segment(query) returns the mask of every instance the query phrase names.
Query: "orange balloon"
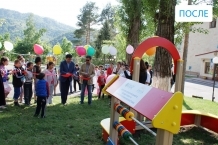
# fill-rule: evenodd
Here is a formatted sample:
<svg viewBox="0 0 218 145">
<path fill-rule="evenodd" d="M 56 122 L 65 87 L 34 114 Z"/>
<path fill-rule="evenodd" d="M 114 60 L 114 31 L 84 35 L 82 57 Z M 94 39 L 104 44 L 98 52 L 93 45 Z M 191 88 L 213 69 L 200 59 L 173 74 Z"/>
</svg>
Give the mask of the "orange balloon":
<svg viewBox="0 0 218 145">
<path fill-rule="evenodd" d="M 154 55 L 156 51 L 156 47 L 153 47 L 149 49 L 145 52 L 148 56 L 150 56 Z"/>
</svg>

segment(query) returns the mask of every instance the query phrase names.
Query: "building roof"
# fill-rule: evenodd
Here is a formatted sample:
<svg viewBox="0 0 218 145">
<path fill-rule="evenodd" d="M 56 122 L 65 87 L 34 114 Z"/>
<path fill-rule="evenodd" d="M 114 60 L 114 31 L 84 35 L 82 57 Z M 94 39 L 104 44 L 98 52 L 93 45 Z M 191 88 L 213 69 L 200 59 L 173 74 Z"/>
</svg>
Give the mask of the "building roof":
<svg viewBox="0 0 218 145">
<path fill-rule="evenodd" d="M 218 50 L 214 51 L 212 51 L 200 54 L 194 55 L 196 56 L 200 56 L 213 53 L 218 52 Z"/>
</svg>

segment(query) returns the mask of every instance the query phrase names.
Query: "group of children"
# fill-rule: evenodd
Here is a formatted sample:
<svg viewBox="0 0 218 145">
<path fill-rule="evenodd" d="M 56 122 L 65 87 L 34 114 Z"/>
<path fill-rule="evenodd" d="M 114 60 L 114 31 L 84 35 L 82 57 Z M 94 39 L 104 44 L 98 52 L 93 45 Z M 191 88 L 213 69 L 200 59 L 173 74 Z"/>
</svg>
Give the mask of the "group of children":
<svg viewBox="0 0 218 145">
<path fill-rule="evenodd" d="M 41 109 L 41 118 L 45 118 L 44 112 L 46 104 L 52 104 L 53 91 L 58 82 L 57 75 L 57 73 L 54 68 L 54 64 L 53 62 L 49 62 L 46 69 L 42 72 L 40 67 L 41 63 L 41 59 L 40 57 L 36 57 L 35 61 L 35 65 L 31 62 L 24 63 L 25 59 L 21 56 L 18 56 L 16 60 L 14 62 L 14 68 L 11 70 L 7 70 L 5 66 L 9 64 L 9 59 L 6 57 L 2 57 L 0 63 L 0 68 L 2 79 L 5 94 L 4 97 L 5 99 L 10 92 L 12 90 L 8 83 L 10 73 L 12 76 L 12 83 L 14 91 L 13 100 L 14 98 L 14 106 L 20 106 L 19 101 L 19 99 L 21 103 L 24 95 L 24 102 L 26 105 L 30 105 L 33 93 L 33 85 L 34 87 L 34 98 L 35 102 L 33 103 L 37 103 L 36 111 L 34 116 L 38 116 Z M 2 109 L 6 108 L 6 104 L 1 106 Z"/>
</svg>

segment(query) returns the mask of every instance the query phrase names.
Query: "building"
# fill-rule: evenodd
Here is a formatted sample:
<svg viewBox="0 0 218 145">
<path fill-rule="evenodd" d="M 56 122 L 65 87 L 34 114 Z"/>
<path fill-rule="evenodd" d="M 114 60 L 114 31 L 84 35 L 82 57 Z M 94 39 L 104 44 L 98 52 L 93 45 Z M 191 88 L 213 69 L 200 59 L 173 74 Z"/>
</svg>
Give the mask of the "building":
<svg viewBox="0 0 218 145">
<path fill-rule="evenodd" d="M 218 56 L 218 28 L 217 21 L 215 18 L 212 22 L 195 25 L 192 27 L 206 29 L 208 30 L 208 34 L 198 33 L 200 32 L 194 32 L 196 33 L 191 32 L 189 36 L 189 41 L 188 52 L 186 70 L 186 74 L 199 76 L 200 77 L 207 79 L 212 79 L 213 77 L 213 71 L 214 67 L 217 68 L 216 74 L 218 75 L 218 65 L 214 66 L 213 62 L 212 64 L 212 59 L 216 56 Z M 183 47 L 183 43 L 181 47 L 182 49 Z"/>
</svg>

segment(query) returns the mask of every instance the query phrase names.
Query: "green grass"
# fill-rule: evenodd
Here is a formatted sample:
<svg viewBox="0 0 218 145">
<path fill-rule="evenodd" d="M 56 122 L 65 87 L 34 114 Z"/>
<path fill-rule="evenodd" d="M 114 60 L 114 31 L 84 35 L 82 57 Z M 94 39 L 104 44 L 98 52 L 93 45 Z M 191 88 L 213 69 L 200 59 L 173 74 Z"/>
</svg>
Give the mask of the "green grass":
<svg viewBox="0 0 218 145">
<path fill-rule="evenodd" d="M 93 103 L 91 107 L 86 104 L 78 105 L 79 99 L 78 97 L 73 98 L 73 97 L 68 98 L 68 106 L 63 106 L 57 103 L 61 102 L 60 101 L 60 97 L 55 97 L 54 101 L 56 105 L 48 106 L 46 112 L 46 118 L 44 119 L 34 118 L 33 116 L 35 109 L 35 105 L 28 107 L 23 106 L 19 107 L 15 107 L 10 104 L 4 112 L 0 113 L 0 145 L 36 145 L 40 144 L 49 145 L 101 145 L 105 144 L 101 140 L 101 130 L 100 121 L 105 118 L 108 118 L 110 114 L 110 109 L 108 105 L 109 100 L 107 98 L 103 99 L 97 100 L 97 98 L 93 98 Z M 204 130 L 193 127 L 195 128 L 182 129 L 180 134 L 174 136 L 174 145 L 218 145 L 218 139 L 217 135 L 212 134 Z M 184 109 L 196 109 L 212 113 L 218 116 L 218 104 L 208 101 L 199 99 L 189 98 L 185 97 Z M 149 145 L 155 143 L 155 138 L 148 133 L 143 130 L 139 136 L 134 137 L 136 141 L 140 144 L 144 144 Z M 132 143 L 130 142 L 121 141 L 121 144 L 126 145 L 132 145 Z"/>
</svg>

